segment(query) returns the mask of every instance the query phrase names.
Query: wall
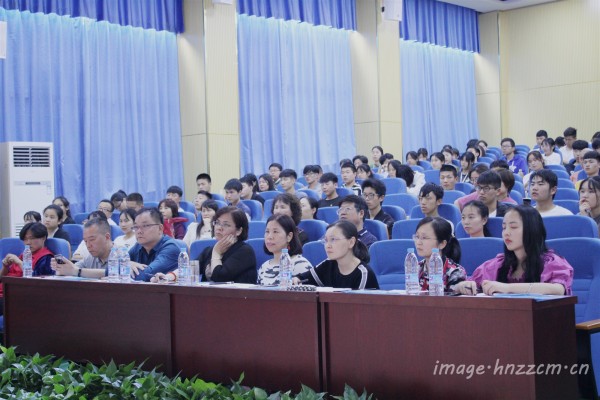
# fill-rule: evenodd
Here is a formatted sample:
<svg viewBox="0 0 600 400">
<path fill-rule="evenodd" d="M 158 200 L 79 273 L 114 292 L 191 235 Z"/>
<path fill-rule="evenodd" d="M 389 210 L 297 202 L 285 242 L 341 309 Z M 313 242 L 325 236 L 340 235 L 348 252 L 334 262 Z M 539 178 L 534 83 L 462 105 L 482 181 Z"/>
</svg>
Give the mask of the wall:
<svg viewBox="0 0 600 400">
<path fill-rule="evenodd" d="M 484 14 L 480 18 L 480 27 L 482 34 L 482 59 L 477 62 L 478 90 L 478 105 L 483 137 L 497 138 L 500 131 L 502 137 L 512 137 L 519 143 L 534 144 L 536 130 L 546 129 L 552 137 L 560 136 L 566 127 L 571 126 L 578 128 L 578 137 L 589 140 L 594 132 L 600 130 L 600 0 L 564 0 L 557 2 L 499 13 L 497 23 L 498 41 L 494 44 L 493 35 L 495 20 L 493 15 Z M 496 111 L 498 99 L 493 69 L 499 68 L 500 117 Z M 494 46 L 498 48 L 498 64 L 493 64 Z"/>
</svg>

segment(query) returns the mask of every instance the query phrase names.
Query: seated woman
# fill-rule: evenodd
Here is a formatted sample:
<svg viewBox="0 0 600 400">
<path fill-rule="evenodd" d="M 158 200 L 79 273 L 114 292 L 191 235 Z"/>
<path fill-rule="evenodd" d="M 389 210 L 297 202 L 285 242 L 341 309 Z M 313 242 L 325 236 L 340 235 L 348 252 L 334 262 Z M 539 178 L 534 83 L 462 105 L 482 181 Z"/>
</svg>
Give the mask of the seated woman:
<svg viewBox="0 0 600 400">
<path fill-rule="evenodd" d="M 459 265 L 461 254 L 460 245 L 458 241 L 453 235 L 451 224 L 446 220 L 440 217 L 426 217 L 421 220 L 417 226 L 416 233 L 413 238 L 418 255 L 423 258 L 419 263 L 419 282 L 422 290 L 429 290 L 429 284 L 428 272 L 429 264 L 429 260 L 432 254 L 432 248 L 438 248 L 444 264 L 443 273 L 444 291 L 451 291 L 453 286 L 466 279 L 466 272 L 463 267 Z"/>
<path fill-rule="evenodd" d="M 461 168 L 459 176 L 459 182 L 467 183 L 471 183 L 469 175 L 473 169 L 473 165 L 475 162 L 475 157 L 473 153 L 467 151 L 460 156 L 459 161 L 460 159 Z"/>
<path fill-rule="evenodd" d="M 54 197 L 52 204 L 59 206 L 63 211 L 63 217 L 61 221 L 60 220 L 60 225 L 67 224 L 74 224 L 76 223 L 72 217 L 71 215 L 70 206 L 70 202 L 63 196 L 59 196 L 55 198 Z"/>
<path fill-rule="evenodd" d="M 53 204 L 46 207 L 43 211 L 43 223 L 47 229 L 47 233 L 48 237 L 53 238 L 60 238 L 70 242 L 70 237 L 68 233 L 61 228 L 61 224 L 60 222 L 63 218 L 63 210 L 58 206 Z"/>
<path fill-rule="evenodd" d="M 300 203 L 296 197 L 287 193 L 282 193 L 275 197 L 272 205 L 271 214 L 283 214 L 292 218 L 296 226 L 300 223 L 302 216 L 302 209 Z M 308 242 L 308 235 L 301 228 L 297 228 L 300 241 L 302 245 Z"/>
<path fill-rule="evenodd" d="M 373 177 L 373 173 L 370 166 L 367 164 L 362 164 L 357 167 L 357 179 L 361 179 L 364 180 Z"/>
<path fill-rule="evenodd" d="M 436 152 L 431 155 L 430 160 L 431 165 L 433 170 L 440 170 L 442 165 L 445 163 L 445 157 L 443 153 L 441 152 Z"/>
<path fill-rule="evenodd" d="M 314 268 L 293 278 L 293 284 L 307 283 L 324 287 L 347 288 L 355 290 L 370 289 L 379 289 L 377 278 L 375 274 L 368 264 L 370 257 L 366 246 L 358 240 L 358 232 L 354 224 L 346 220 L 340 220 L 328 226 L 324 240 L 327 259 Z"/>
<path fill-rule="evenodd" d="M 593 218 L 600 228 L 600 177 L 596 176 L 594 177 L 585 179 L 582 182 L 579 189 L 579 198 L 580 196 L 579 205 L 580 211 L 579 215 L 585 215 Z"/>
<path fill-rule="evenodd" d="M 121 211 L 119 218 L 119 226 L 124 234 L 113 239 L 114 244 L 118 249 L 124 246 L 128 249 L 132 247 L 136 242 L 136 238 L 135 233 L 132 229 L 135 221 L 135 217 L 136 213 L 134 209 L 129 208 Z"/>
<path fill-rule="evenodd" d="M 41 215 L 39 212 L 35 211 L 29 211 L 25 213 L 23 218 L 25 224 L 32 222 L 41 222 Z"/>
<path fill-rule="evenodd" d="M 214 246 L 205 248 L 199 257 L 200 272 L 204 280 L 210 280 L 216 282 L 223 282 L 232 281 L 238 283 L 248 283 L 255 284 L 257 280 L 257 275 L 255 253 L 251 246 L 244 242 L 248 236 L 248 220 L 244 212 L 237 207 L 229 206 L 218 210 L 213 219 L 214 238 L 218 240 Z"/>
<path fill-rule="evenodd" d="M 469 279 L 456 285 L 453 290 L 462 294 L 471 295 L 481 291 L 489 296 L 495 293 L 527 293 L 559 295 L 570 295 L 573 278 L 573 269 L 568 262 L 553 251 L 546 248 L 546 231 L 541 217 L 535 208 L 528 206 L 518 206 L 509 209 L 504 216 L 503 225 L 504 253 L 498 255 L 493 259 L 487 261 L 477 268 Z"/>
<path fill-rule="evenodd" d="M 471 238 L 480 237 L 490 237 L 492 236 L 487 226 L 489 215 L 489 209 L 485 204 L 478 200 L 473 200 L 466 204 L 462 211 L 461 223 L 465 231 Z"/>
<path fill-rule="evenodd" d="M 274 182 L 271 176 L 267 173 L 260 175 L 259 179 L 258 180 L 258 191 L 261 192 L 270 191 L 274 191 L 275 187 Z"/>
<path fill-rule="evenodd" d="M 193 222 L 189 225 L 185 236 L 183 239 L 189 248 L 193 241 L 204 239 L 211 239 L 213 236 L 212 220 L 219 208 L 218 204 L 213 200 L 206 200 L 201 207 L 200 222 Z"/>
<path fill-rule="evenodd" d="M 391 161 L 388 167 L 388 170 L 392 171 L 389 176 L 394 175 L 393 177 L 401 178 L 406 182 L 407 188 L 407 193 L 417 196 L 425 183 L 425 178 L 424 174 L 418 171 L 413 171 L 410 167 L 406 165 L 402 165 L 397 161 Z"/>
<path fill-rule="evenodd" d="M 413 151 L 408 151 L 410 152 L 407 152 L 405 157 L 406 161 L 406 164 L 410 166 L 420 166 L 419 158 L 418 157 L 417 152 Z"/>
<path fill-rule="evenodd" d="M 186 233 L 184 222 L 186 222 L 188 218 L 180 217 L 177 204 L 172 199 L 164 199 L 159 202 L 158 208 L 163 217 L 164 223 L 164 227 L 163 231 L 166 235 L 176 239 L 183 239 Z"/>
<path fill-rule="evenodd" d="M 290 216 L 279 214 L 273 214 L 267 221 L 264 237 L 265 242 L 264 249 L 267 254 L 273 255 L 273 259 L 265 261 L 258 272 L 258 284 L 263 285 L 279 285 L 280 261 L 282 250 L 287 248 L 290 256 L 293 267 L 292 276 L 300 274 L 309 270 L 312 266 L 309 261 L 302 256 L 302 246 L 298 237 L 296 226 Z"/>
<path fill-rule="evenodd" d="M 316 215 L 319 207 L 318 205 L 318 201 L 311 197 L 305 196 L 300 199 L 300 204 L 302 212 L 301 220 L 317 219 Z"/>
<path fill-rule="evenodd" d="M 542 155 L 544 160 L 544 165 L 562 165 L 562 158 L 560 154 L 554 151 L 555 147 L 555 143 L 552 138 L 548 138 L 543 140 L 540 147 L 543 153 Z"/>
</svg>

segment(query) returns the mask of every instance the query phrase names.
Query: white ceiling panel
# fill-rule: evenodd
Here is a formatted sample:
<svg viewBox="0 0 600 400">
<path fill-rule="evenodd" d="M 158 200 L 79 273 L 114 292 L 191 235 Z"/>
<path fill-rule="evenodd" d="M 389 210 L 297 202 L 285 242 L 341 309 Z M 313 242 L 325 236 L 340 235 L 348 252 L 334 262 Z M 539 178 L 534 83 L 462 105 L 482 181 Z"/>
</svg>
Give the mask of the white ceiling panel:
<svg viewBox="0 0 600 400">
<path fill-rule="evenodd" d="M 495 11 L 501 11 L 537 5 L 556 1 L 558 0 L 437 0 L 444 2 L 457 5 L 475 10 L 483 13 Z"/>
</svg>

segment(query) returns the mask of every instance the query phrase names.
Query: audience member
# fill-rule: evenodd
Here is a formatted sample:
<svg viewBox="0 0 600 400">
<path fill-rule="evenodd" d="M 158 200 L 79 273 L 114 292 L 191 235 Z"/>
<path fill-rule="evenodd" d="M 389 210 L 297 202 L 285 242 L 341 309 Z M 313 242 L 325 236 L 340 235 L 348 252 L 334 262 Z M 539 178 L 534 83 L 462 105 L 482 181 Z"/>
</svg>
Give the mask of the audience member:
<svg viewBox="0 0 600 400">
<path fill-rule="evenodd" d="M 459 178 L 459 182 L 467 183 L 471 183 L 469 177 L 469 175 L 473 168 L 473 164 L 475 163 L 476 159 L 473 153 L 467 151 L 461 155 L 459 159 L 461 164 L 461 172 Z"/>
<path fill-rule="evenodd" d="M 132 209 L 126 209 L 121 212 L 119 218 L 119 226 L 123 233 L 124 234 L 119 236 L 114 239 L 114 245 L 119 248 L 125 246 L 129 249 L 135 245 L 136 241 L 135 232 L 132 230 L 135 220 L 136 211 Z"/>
<path fill-rule="evenodd" d="M 383 222 L 388 227 L 388 234 L 391 238 L 392 229 L 395 221 L 392 217 L 383 211 L 382 204 L 385 198 L 387 188 L 381 181 L 374 179 L 367 179 L 362 184 L 362 196 L 366 203 L 368 210 L 368 218 Z"/>
<path fill-rule="evenodd" d="M 127 208 L 129 208 L 133 209 L 137 212 L 144 208 L 144 201 L 142 195 L 139 193 L 135 193 L 135 192 L 129 194 L 126 199 Z"/>
<path fill-rule="evenodd" d="M 510 171 L 514 173 L 523 176 L 527 172 L 527 168 L 526 161 L 520 155 L 516 153 L 515 143 L 513 139 L 509 138 L 504 138 L 501 142 L 501 149 L 504 156 L 499 160 L 505 160 L 508 164 Z"/>
<path fill-rule="evenodd" d="M 583 140 L 575 140 L 572 144 L 572 150 L 573 158 L 569 161 L 565 161 L 563 156 L 563 162 L 565 165 L 565 167 L 570 174 L 574 182 L 577 180 L 577 172 L 582 169 L 582 157 L 585 152 L 589 150 L 589 146 L 587 141 Z"/>
<path fill-rule="evenodd" d="M 316 214 L 318 210 L 318 201 L 311 197 L 307 196 L 303 197 L 299 200 L 302 212 L 302 220 L 317 219 Z"/>
<path fill-rule="evenodd" d="M 273 163 L 269 165 L 269 173 L 274 183 L 274 187 L 280 184 L 280 174 L 283 169 L 282 165 L 278 163 Z"/>
<path fill-rule="evenodd" d="M 194 205 L 196 217 L 200 215 L 203 203 L 208 200 L 212 200 L 212 194 L 204 190 L 199 190 L 197 194 L 194 199 Z"/>
<path fill-rule="evenodd" d="M 36 211 L 29 211 L 24 214 L 23 220 L 24 219 L 25 224 L 32 222 L 41 222 L 42 218 L 40 213 Z"/>
<path fill-rule="evenodd" d="M 309 269 L 308 271 L 296 276 L 293 280 L 294 285 L 305 283 L 322 287 L 345 288 L 356 290 L 371 289 L 379 289 L 376 275 L 368 265 L 370 258 L 368 250 L 364 244 L 358 239 L 358 232 L 355 226 L 348 221 L 340 220 L 328 226 L 324 241 L 327 259 L 314 268 Z"/>
<path fill-rule="evenodd" d="M 199 191 L 202 190 L 207 191 L 205 192 L 211 193 L 211 190 L 212 180 L 210 175 L 206 173 L 200 173 L 196 178 L 197 188 Z"/>
<path fill-rule="evenodd" d="M 363 164 L 357 167 L 357 178 L 363 180 L 368 179 L 373 177 L 373 173 L 370 167 L 366 164 Z"/>
<path fill-rule="evenodd" d="M 258 284 L 263 285 L 280 285 L 280 262 L 282 250 L 287 248 L 292 264 L 292 275 L 294 276 L 307 271 L 312 268 L 311 263 L 302 256 L 302 245 L 299 240 L 294 222 L 289 216 L 281 214 L 272 214 L 267 221 L 264 237 L 264 252 L 274 257 L 264 262 L 260 268 L 258 275 Z"/>
<path fill-rule="evenodd" d="M 427 149 L 423 148 L 420 148 L 417 150 L 417 154 L 419 161 L 427 161 L 429 157 L 428 158 L 428 153 Z"/>
<path fill-rule="evenodd" d="M 159 202 L 158 208 L 163 218 L 163 225 L 164 229 L 163 233 L 166 235 L 176 239 L 182 239 L 185 235 L 185 226 L 184 222 L 186 222 L 188 218 L 180 217 L 179 212 L 176 202 L 170 199 L 164 199 Z"/>
<path fill-rule="evenodd" d="M 344 163 L 341 167 L 341 175 L 343 182 L 343 187 L 352 190 L 354 194 L 360 196 L 361 192 L 361 187 L 356 181 L 357 170 L 353 163 Z"/>
<path fill-rule="evenodd" d="M 406 163 L 407 165 L 412 166 L 418 166 L 420 165 L 417 152 L 413 151 L 408 151 L 410 152 L 407 152 L 405 157 Z"/>
<path fill-rule="evenodd" d="M 600 167 L 600 153 L 593 150 L 589 150 L 581 157 L 583 169 L 588 179 L 595 176 L 598 176 Z M 578 181 L 576 185 L 577 190 L 582 181 Z"/>
<path fill-rule="evenodd" d="M 539 151 L 531 151 L 527 157 L 527 161 L 529 168 L 529 173 L 523 176 L 522 180 L 525 192 L 530 194 L 529 188 L 529 184 L 530 178 L 533 172 L 539 171 L 545 169 L 545 164 L 544 159 L 542 155 Z"/>
<path fill-rule="evenodd" d="M 258 182 L 258 186 L 259 192 L 271 191 L 275 191 L 275 187 L 274 182 L 270 174 L 264 174 L 259 177 Z"/>
<path fill-rule="evenodd" d="M 575 157 L 573 149 L 573 145 L 577 138 L 577 129 L 570 127 L 563 132 L 564 140 L 564 147 L 560 148 L 562 155 L 562 159 L 564 164 L 568 163 Z"/>
<path fill-rule="evenodd" d="M 321 185 L 319 182 L 322 172 L 322 168 L 318 165 L 306 165 L 303 170 L 303 175 L 307 183 L 304 189 L 309 189 L 314 191 L 320 196 L 322 196 L 322 190 Z"/>
<path fill-rule="evenodd" d="M 282 193 L 275 197 L 272 205 L 271 214 L 281 214 L 286 215 L 293 219 L 295 225 L 298 226 L 302 218 L 302 209 L 299 200 L 293 195 L 286 193 Z M 308 236 L 302 229 L 298 228 L 298 236 L 302 245 L 303 245 L 309 241 Z"/>
<path fill-rule="evenodd" d="M 500 175 L 495 171 L 490 170 L 483 173 L 479 176 L 477 186 L 475 187 L 478 199 L 485 204 L 488 209 L 490 217 L 503 217 L 509 208 L 510 206 L 500 202 L 498 200 L 502 183 Z"/>
<path fill-rule="evenodd" d="M 208 200 L 203 203 L 198 220 L 201 222 L 193 222 L 188 226 L 186 234 L 183 239 L 189 248 L 194 241 L 204 239 L 209 239 L 213 237 L 213 231 L 212 220 L 219 208 L 215 200 Z"/>
<path fill-rule="evenodd" d="M 519 206 L 509 209 L 504 217 L 503 224 L 504 253 L 498 255 L 493 259 L 487 261 L 477 268 L 469 279 L 458 284 L 453 288 L 456 292 L 466 295 L 472 295 L 480 291 L 488 295 L 496 293 L 516 293 L 537 294 L 570 295 L 573 278 L 573 269 L 566 260 L 558 255 L 553 251 L 546 248 L 546 232 L 541 216 L 534 208 L 527 206 Z"/>
<path fill-rule="evenodd" d="M 114 209 L 114 207 L 111 201 L 107 199 L 102 199 L 99 203 L 97 210 L 103 212 L 105 215 L 110 226 L 111 225 L 116 226 L 117 224 L 112 220 L 112 216 Z"/>
<path fill-rule="evenodd" d="M 244 204 L 241 200 L 241 196 L 242 186 L 241 182 L 237 179 L 231 179 L 226 182 L 224 189 L 225 191 L 225 198 L 228 204 L 228 205 L 236 207 L 242 210 L 246 214 L 249 221 L 251 220 L 251 211 L 248 206 Z"/>
<path fill-rule="evenodd" d="M 161 273 L 165 274 L 176 269 L 178 265 L 178 257 L 180 253 L 180 249 L 176 241 L 168 236 L 163 234 L 163 223 L 162 216 L 156 208 L 144 208 L 137 212 L 133 229 L 136 235 L 137 242 L 129 251 L 132 273 L 136 280 L 148 282 L 156 273 Z"/>
<path fill-rule="evenodd" d="M 478 200 L 474 200 L 467 203 L 462 210 L 461 221 L 463 227 L 465 231 L 471 238 L 478 237 L 488 237 L 492 236 L 487 226 L 487 223 L 489 219 L 489 211 L 485 204 Z"/>
<path fill-rule="evenodd" d="M 435 217 L 439 216 L 438 210 L 439 206 L 442 202 L 444 193 L 442 187 L 433 183 L 426 183 L 421 189 L 418 197 L 420 208 L 425 217 Z"/>
<path fill-rule="evenodd" d="M 47 236 L 51 238 L 58 238 L 63 239 L 70 242 L 70 237 L 68 233 L 62 229 L 59 223 L 62 219 L 63 215 L 62 209 L 58 206 L 53 204 L 46 207 L 43 211 L 43 223 L 47 229 Z"/>
<path fill-rule="evenodd" d="M 413 237 L 417 253 L 422 259 L 419 263 L 419 283 L 423 291 L 429 290 L 429 280 L 428 276 L 429 262 L 433 249 L 438 248 L 443 261 L 443 280 L 445 292 L 450 292 L 456 284 L 466 279 L 466 272 L 463 267 L 459 265 L 461 254 L 460 244 L 453 234 L 453 227 L 448 221 L 440 217 L 425 217 L 418 223 L 415 235 Z"/>
<path fill-rule="evenodd" d="M 166 195 L 166 199 L 170 199 L 176 203 L 177 209 L 180 212 L 186 211 L 182 208 L 181 209 L 180 203 L 183 197 L 183 190 L 178 186 L 173 185 L 168 188 L 167 191 Z"/>
<path fill-rule="evenodd" d="M 213 218 L 214 236 L 217 242 L 214 246 L 208 247 L 199 255 L 200 272 L 204 280 L 218 282 L 256 283 L 257 279 L 256 259 L 253 248 L 244 242 L 248 236 L 248 220 L 245 216 L 243 211 L 235 207 L 229 206 L 218 210 Z"/>
<path fill-rule="evenodd" d="M 339 206 L 341 198 L 337 193 L 336 188 L 337 190 L 338 179 L 336 175 L 332 173 L 324 173 L 319 180 L 325 198 L 318 201 L 319 208 L 324 207 Z"/>
<path fill-rule="evenodd" d="M 579 190 L 579 208 L 580 210 L 579 215 L 585 215 L 593 218 L 600 228 L 600 199 L 599 195 L 600 191 L 600 177 L 596 176 L 595 177 L 584 179 L 581 184 Z"/>
<path fill-rule="evenodd" d="M 560 152 L 555 152 L 555 143 L 552 138 L 548 138 L 543 140 L 540 148 L 545 165 L 562 165 L 562 160 Z"/>
<path fill-rule="evenodd" d="M 379 168 L 381 165 L 379 159 L 383 156 L 384 152 L 382 147 L 380 146 L 374 146 L 372 149 L 372 157 L 373 163 L 372 168 L 375 169 Z"/>
<path fill-rule="evenodd" d="M 517 205 L 516 201 L 509 196 L 515 184 L 515 179 L 514 175 L 510 170 L 504 169 L 495 170 L 501 179 L 501 184 L 499 192 L 497 199 L 500 202 L 512 204 Z"/>
<path fill-rule="evenodd" d="M 565 208 L 554 204 L 553 200 L 557 190 L 558 179 L 556 174 L 550 170 L 543 169 L 532 173 L 530 181 L 530 185 L 531 199 L 536 202 L 535 208 L 536 208 L 542 217 L 551 216 L 572 215 L 572 212 Z"/>
<path fill-rule="evenodd" d="M 341 203 L 340 202 L 338 213 L 340 220 L 346 220 L 352 223 L 356 228 L 358 232 L 358 238 L 368 249 L 374 242 L 378 241 L 376 237 L 364 228 L 364 221 L 366 214 L 368 211 L 367 205 L 364 199 L 355 195 L 349 195 L 344 197 Z"/>
<path fill-rule="evenodd" d="M 72 254 L 71 259 L 75 261 L 81 260 L 89 256 L 90 254 L 88 250 L 84 240 L 82 240 L 79 244 L 77 248 Z M 101 219 L 107 222 L 106 219 L 106 215 L 101 211 L 94 211 L 89 213 L 87 217 L 82 221 L 82 225 L 86 226 L 84 225 L 89 221 L 93 219 Z"/>
<path fill-rule="evenodd" d="M 352 162 L 356 168 L 361 165 L 368 165 L 368 161 L 369 162 L 367 157 L 363 155 L 356 155 L 352 158 Z"/>
<path fill-rule="evenodd" d="M 62 226 L 64 224 L 76 224 L 71 215 L 70 207 L 70 203 L 66 197 L 62 196 L 58 196 L 53 200 L 52 204 L 59 206 L 63 212 L 63 216 L 59 224 Z"/>
<path fill-rule="evenodd" d="M 440 170 L 445 161 L 445 158 L 442 152 L 436 152 L 431 155 L 430 160 L 431 165 L 433 170 Z"/>
<path fill-rule="evenodd" d="M 441 167 L 439 174 L 439 177 L 441 185 L 444 190 L 455 190 L 455 184 L 459 182 L 458 176 L 458 172 L 455 166 L 450 164 L 446 164 Z"/>
<path fill-rule="evenodd" d="M 543 140 L 547 139 L 548 137 L 548 135 L 546 131 L 544 130 L 539 130 L 536 134 L 536 145 L 534 146 L 532 150 L 540 150 L 541 152 L 541 147 Z"/>
<path fill-rule="evenodd" d="M 119 212 L 124 210 L 127 208 L 126 201 L 127 194 L 122 190 L 118 190 L 117 192 L 113 193 L 110 199 L 113 205 L 113 210 L 118 210 Z"/>
<path fill-rule="evenodd" d="M 246 200 L 252 200 L 259 201 L 263 207 L 265 202 L 264 198 L 257 193 L 258 189 L 258 180 L 255 174 L 249 173 L 240 178 L 242 185 L 241 199 Z"/>
<path fill-rule="evenodd" d="M 297 173 L 292 169 L 285 169 L 279 174 L 280 185 L 284 192 L 294 196 L 296 192 L 295 186 L 297 178 Z"/>
</svg>

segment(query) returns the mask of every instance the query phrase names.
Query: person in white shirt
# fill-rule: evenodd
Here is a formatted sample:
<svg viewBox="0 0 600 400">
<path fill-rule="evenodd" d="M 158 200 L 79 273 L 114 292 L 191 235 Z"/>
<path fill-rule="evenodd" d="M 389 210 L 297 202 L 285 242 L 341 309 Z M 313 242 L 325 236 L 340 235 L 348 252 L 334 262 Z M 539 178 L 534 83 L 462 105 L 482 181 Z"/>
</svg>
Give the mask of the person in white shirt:
<svg viewBox="0 0 600 400">
<path fill-rule="evenodd" d="M 545 165 L 562 165 L 562 159 L 560 154 L 554 151 L 555 147 L 555 141 L 551 138 L 547 138 L 542 141 L 540 148 L 544 161 Z"/>
<path fill-rule="evenodd" d="M 183 239 L 189 248 L 194 241 L 204 239 L 209 239 L 213 237 L 212 220 L 219 207 L 215 200 L 207 200 L 202 204 L 201 211 L 198 217 L 200 222 L 193 222 L 189 224 L 187 231 Z"/>
<path fill-rule="evenodd" d="M 126 209 L 121 212 L 119 218 L 119 226 L 124 234 L 119 236 L 114 239 L 114 243 L 117 248 L 120 248 L 124 246 L 128 249 L 132 247 L 136 242 L 136 238 L 135 233 L 132 228 L 134 224 L 136 212 L 134 209 Z"/>
<path fill-rule="evenodd" d="M 553 199 L 557 189 L 558 178 L 554 172 L 550 170 L 542 169 L 531 174 L 530 181 L 530 187 L 531 199 L 536 202 L 536 208 L 542 217 L 551 216 L 572 215 L 572 212 L 562 207 L 558 206 L 553 203 Z"/>
<path fill-rule="evenodd" d="M 563 136 L 564 136 L 565 146 L 560 149 L 562 156 L 563 164 L 569 163 L 574 157 L 573 149 L 572 145 L 577 139 L 577 129 L 570 127 L 564 131 Z"/>
</svg>

